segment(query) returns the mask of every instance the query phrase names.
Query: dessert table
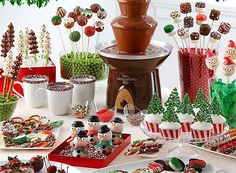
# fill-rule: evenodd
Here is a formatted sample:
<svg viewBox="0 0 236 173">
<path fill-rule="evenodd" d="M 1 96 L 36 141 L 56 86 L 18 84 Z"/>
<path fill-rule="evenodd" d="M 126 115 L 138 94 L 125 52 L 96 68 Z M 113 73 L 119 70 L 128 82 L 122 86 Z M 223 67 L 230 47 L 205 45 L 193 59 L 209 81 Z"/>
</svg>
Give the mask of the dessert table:
<svg viewBox="0 0 236 173">
<path fill-rule="evenodd" d="M 58 116 L 52 115 L 46 107 L 34 109 L 27 106 L 21 98 L 18 104 L 14 116 L 20 116 L 25 118 L 33 114 L 38 114 L 43 116 L 47 116 L 50 120 L 64 120 L 65 124 L 62 128 L 61 126 L 59 138 L 54 146 L 55 147 L 65 140 L 69 135 L 69 130 L 72 123 L 77 119 L 71 115 L 63 116 Z M 235 173 L 236 167 L 235 163 L 235 159 L 227 158 L 223 156 L 219 156 L 198 150 L 200 158 L 205 160 L 209 164 L 217 166 L 219 168 L 225 169 L 229 171 L 229 173 Z M 14 156 L 18 155 L 19 158 L 23 160 L 27 160 L 36 155 L 46 156 L 51 150 L 0 150 L 0 161 L 6 161 L 8 156 Z M 95 100 L 97 104 L 98 108 L 105 107 L 106 89 L 106 80 L 96 82 L 96 93 Z M 124 133 L 132 133 L 132 140 L 146 138 L 146 137 L 139 127 L 134 127 L 129 124 L 126 119 L 122 114 L 117 115 L 124 120 L 125 124 Z M 137 156 L 132 157 L 128 157 L 124 156 L 124 150 L 110 165 L 110 166 L 119 164 L 123 164 L 137 161 L 146 159 L 145 158 L 141 158 Z M 85 173 L 89 173 L 94 171 L 96 169 L 78 167 L 78 172 Z M 171 89 L 163 88 L 162 91 L 163 99 L 166 99 L 166 96 L 170 93 Z M 165 146 L 164 150 L 173 148 L 175 145 L 175 143 L 169 143 Z M 165 152 L 161 152 L 158 157 L 166 157 Z M 85 125 L 87 120 L 85 118 Z"/>
</svg>

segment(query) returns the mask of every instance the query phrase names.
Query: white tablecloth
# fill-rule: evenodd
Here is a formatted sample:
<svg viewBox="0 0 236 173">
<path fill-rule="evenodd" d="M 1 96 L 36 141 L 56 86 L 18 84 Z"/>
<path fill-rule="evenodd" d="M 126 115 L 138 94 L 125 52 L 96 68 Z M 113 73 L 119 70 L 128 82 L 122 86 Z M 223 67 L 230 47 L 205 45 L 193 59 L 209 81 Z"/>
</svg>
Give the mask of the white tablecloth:
<svg viewBox="0 0 236 173">
<path fill-rule="evenodd" d="M 58 116 L 52 115 L 46 107 L 36 109 L 30 108 L 25 104 L 23 100 L 20 100 L 15 111 L 14 116 L 20 116 L 25 118 L 33 114 L 37 114 L 45 116 L 52 120 L 64 120 L 65 122 L 64 126 L 60 129 L 60 136 L 55 145 L 55 147 L 65 140 L 69 135 L 69 130 L 72 123 L 77 119 L 71 115 L 63 116 Z M 236 160 L 228 158 L 221 156 L 214 155 L 210 153 L 199 151 L 200 157 L 205 160 L 210 164 L 214 166 L 215 165 L 221 168 L 226 168 L 232 173 L 236 173 Z M 18 155 L 19 158 L 23 160 L 27 160 L 36 155 L 40 155 L 45 156 L 52 150 L 0 150 L 0 161 L 6 161 L 9 155 L 12 157 Z M 106 81 L 98 81 L 96 87 L 96 95 L 95 99 L 98 107 L 99 108 L 105 107 L 106 89 Z M 123 119 L 126 123 L 125 124 L 125 128 L 124 132 L 132 134 L 132 139 L 141 139 L 146 137 L 141 130 L 137 127 L 133 127 L 129 125 L 124 116 Z M 135 157 L 126 157 L 122 152 L 109 166 L 120 164 L 122 164 L 144 159 L 137 156 Z M 78 167 L 78 172 L 85 173 L 89 173 L 94 171 L 96 169 L 84 168 Z M 164 99 L 169 95 L 170 89 L 162 89 L 162 94 Z M 174 144 L 169 144 L 168 148 L 172 148 Z M 163 152 L 159 157 L 165 157 Z M 84 120 L 85 125 L 87 120 Z M 118 115 L 121 117 L 123 115 Z"/>
</svg>

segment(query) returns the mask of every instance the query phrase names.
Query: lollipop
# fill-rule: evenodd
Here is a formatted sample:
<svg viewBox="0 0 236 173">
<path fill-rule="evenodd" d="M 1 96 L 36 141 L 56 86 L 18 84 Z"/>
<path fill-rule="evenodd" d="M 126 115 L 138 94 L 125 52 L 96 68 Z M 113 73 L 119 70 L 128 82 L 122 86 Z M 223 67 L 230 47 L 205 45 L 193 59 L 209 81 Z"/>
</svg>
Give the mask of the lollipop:
<svg viewBox="0 0 236 173">
<path fill-rule="evenodd" d="M 182 20 L 181 17 L 181 13 L 178 11 L 174 11 L 170 13 L 170 17 L 172 18 L 174 23 L 177 23 L 179 30 L 180 28 L 179 24 Z"/>
<path fill-rule="evenodd" d="M 231 28 L 231 25 L 229 23 L 223 22 L 222 22 L 219 27 L 218 30 L 221 34 L 228 34 Z"/>
<path fill-rule="evenodd" d="M 205 8 L 206 6 L 204 2 L 196 2 L 195 5 L 197 14 L 198 13 L 204 13 L 205 12 Z"/>
<path fill-rule="evenodd" d="M 189 28 L 193 27 L 194 23 L 194 19 L 190 16 L 186 16 L 184 19 L 184 26 L 185 28 Z"/>
<path fill-rule="evenodd" d="M 77 16 L 81 15 L 83 10 L 80 6 L 76 6 L 74 10 L 74 14 L 75 12 L 77 14 Z"/>
<path fill-rule="evenodd" d="M 199 25 L 203 24 L 207 19 L 207 16 L 203 14 L 198 14 L 196 17 L 196 24 Z"/>
<path fill-rule="evenodd" d="M 107 16 L 107 12 L 102 8 L 98 10 L 97 13 L 97 17 L 100 19 L 105 19 Z"/>
<path fill-rule="evenodd" d="M 180 49 L 180 47 L 175 37 L 176 31 L 175 33 L 174 26 L 170 24 L 168 26 L 167 24 L 164 28 L 165 33 L 169 35 L 171 37 L 173 37 L 179 49 Z"/>
<path fill-rule="evenodd" d="M 228 45 L 225 51 L 225 56 L 229 57 L 234 60 L 236 59 L 236 45 L 234 41 L 232 40 L 230 40 Z"/>
<path fill-rule="evenodd" d="M 187 14 L 192 12 L 191 5 L 191 3 L 188 2 L 180 4 L 180 12 L 184 14 Z"/>
<path fill-rule="evenodd" d="M 51 20 L 52 24 L 56 26 L 60 25 L 62 21 L 61 17 L 59 16 L 53 16 Z"/>
<path fill-rule="evenodd" d="M 67 12 L 66 11 L 63 7 L 58 7 L 58 9 L 56 11 L 56 15 L 62 18 L 64 18 Z"/>
<path fill-rule="evenodd" d="M 220 11 L 215 9 L 212 9 L 210 13 L 209 18 L 214 21 L 215 20 L 219 20 L 220 15 Z"/>
<path fill-rule="evenodd" d="M 86 9 L 82 11 L 82 15 L 83 15 L 88 19 L 90 19 L 92 17 L 93 13 L 91 9 L 86 8 Z"/>
<path fill-rule="evenodd" d="M 91 5 L 90 8 L 91 9 L 93 13 L 97 13 L 99 9 L 100 11 L 101 7 L 98 3 L 95 3 Z"/>
<path fill-rule="evenodd" d="M 74 26 L 74 22 L 75 22 L 73 18 L 67 17 L 69 18 L 66 18 L 64 22 L 64 26 L 68 29 L 70 29 Z"/>
<path fill-rule="evenodd" d="M 223 73 L 225 77 L 226 75 L 227 79 L 227 84 L 229 84 L 230 80 L 230 76 L 232 76 L 235 72 L 235 63 L 229 58 L 231 57 L 224 57 L 223 68 Z"/>
<path fill-rule="evenodd" d="M 77 21 L 78 25 L 83 27 L 84 26 L 88 23 L 88 22 L 87 18 L 83 15 L 79 15 L 81 16 L 78 16 Z"/>
<path fill-rule="evenodd" d="M 100 21 L 96 21 L 94 25 L 95 31 L 100 32 L 102 32 L 104 29 L 104 23 Z"/>
<path fill-rule="evenodd" d="M 217 57 L 216 54 L 215 55 L 212 51 L 208 50 L 206 53 L 206 57 L 205 62 L 208 69 L 212 70 L 216 70 L 219 65 L 219 62 Z"/>
<path fill-rule="evenodd" d="M 79 41 L 81 37 L 80 32 L 76 31 L 72 31 L 74 32 L 71 32 L 69 36 L 70 40 L 74 42 L 78 42 Z"/>
</svg>

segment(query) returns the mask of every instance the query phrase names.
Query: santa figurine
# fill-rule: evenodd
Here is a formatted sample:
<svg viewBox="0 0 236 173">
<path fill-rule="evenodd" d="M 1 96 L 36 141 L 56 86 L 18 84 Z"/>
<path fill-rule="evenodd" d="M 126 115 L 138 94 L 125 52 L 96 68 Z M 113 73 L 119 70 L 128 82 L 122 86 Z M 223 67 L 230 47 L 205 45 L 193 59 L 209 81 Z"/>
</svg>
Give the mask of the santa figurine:
<svg viewBox="0 0 236 173">
<path fill-rule="evenodd" d="M 122 142 L 123 141 L 122 134 L 124 127 L 124 123 L 122 119 L 118 117 L 115 117 L 111 122 L 112 139 L 112 144 L 115 145 L 120 145 Z"/>
<path fill-rule="evenodd" d="M 234 60 L 235 58 L 236 60 L 236 45 L 234 41 L 230 40 L 228 46 L 226 48 L 225 52 L 225 56 L 230 58 Z"/>
<path fill-rule="evenodd" d="M 227 77 L 227 83 L 231 82 L 230 81 L 230 76 L 232 76 L 235 72 L 235 64 L 230 57 L 224 57 L 223 68 L 223 75 Z"/>
<path fill-rule="evenodd" d="M 95 146 L 99 151 L 106 155 L 109 155 L 112 151 L 113 147 L 112 142 L 112 134 L 110 128 L 106 125 L 101 125 L 98 132 L 99 143 Z"/>
<path fill-rule="evenodd" d="M 87 149 L 88 143 L 88 139 L 85 131 L 80 131 L 78 134 L 78 136 L 74 138 L 73 143 L 73 145 L 74 149 L 72 154 L 74 158 L 75 157 L 86 158 L 88 154 Z"/>
<path fill-rule="evenodd" d="M 88 120 L 88 130 L 87 134 L 89 143 L 94 144 L 92 145 L 96 145 L 98 142 L 98 132 L 100 125 L 100 121 L 98 117 L 99 116 L 92 115 L 94 116 L 90 116 Z"/>
<path fill-rule="evenodd" d="M 70 139 L 67 140 L 68 143 L 71 143 L 76 136 L 77 138 L 78 133 L 81 131 L 85 131 L 85 127 L 82 121 L 74 121 L 72 125 L 71 126 L 70 131 L 71 135 Z"/>
<path fill-rule="evenodd" d="M 216 70 L 219 65 L 219 62 L 216 54 L 209 50 L 208 50 L 206 54 L 206 57 L 205 62 L 208 69 L 212 70 Z"/>
</svg>

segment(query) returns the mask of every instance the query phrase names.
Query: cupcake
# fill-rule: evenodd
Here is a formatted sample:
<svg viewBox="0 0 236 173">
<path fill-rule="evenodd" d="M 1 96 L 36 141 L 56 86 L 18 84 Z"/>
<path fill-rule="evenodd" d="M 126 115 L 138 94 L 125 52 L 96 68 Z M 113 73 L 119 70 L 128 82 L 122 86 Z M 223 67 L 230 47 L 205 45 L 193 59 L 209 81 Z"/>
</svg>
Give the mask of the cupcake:
<svg viewBox="0 0 236 173">
<path fill-rule="evenodd" d="M 204 142 L 209 140 L 211 136 L 213 128 L 213 125 L 207 122 L 201 122 L 200 121 L 193 123 L 191 126 L 191 132 L 193 139 L 198 140 L 196 141 Z"/>
<path fill-rule="evenodd" d="M 145 117 L 144 122 L 145 120 L 145 124 L 146 126 L 148 131 L 152 133 L 158 133 L 160 132 L 159 128 L 159 124 L 160 124 L 162 119 L 162 115 L 152 114 L 147 114 Z"/>
<path fill-rule="evenodd" d="M 168 140 L 178 139 L 180 135 L 181 130 L 181 126 L 180 123 L 176 122 L 162 122 L 159 127 L 160 129 L 160 130 L 162 137 Z"/>
<path fill-rule="evenodd" d="M 213 134 L 216 135 L 222 134 L 224 130 L 224 126 L 226 122 L 226 118 L 220 115 L 213 115 L 211 116 L 213 123 Z"/>
<path fill-rule="evenodd" d="M 193 109 L 192 105 L 190 101 L 189 95 L 187 93 L 184 97 L 184 98 L 179 106 L 177 110 L 178 114 L 179 122 L 180 120 L 181 128 L 182 132 L 190 132 L 191 130 L 190 125 L 192 125 L 194 121 L 194 117 L 195 113 Z"/>
</svg>

